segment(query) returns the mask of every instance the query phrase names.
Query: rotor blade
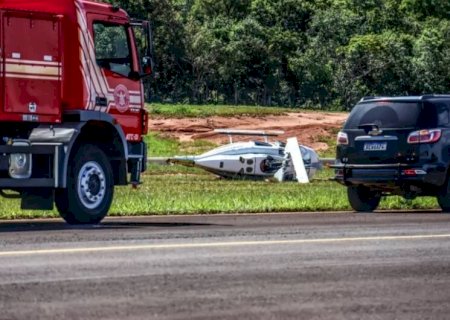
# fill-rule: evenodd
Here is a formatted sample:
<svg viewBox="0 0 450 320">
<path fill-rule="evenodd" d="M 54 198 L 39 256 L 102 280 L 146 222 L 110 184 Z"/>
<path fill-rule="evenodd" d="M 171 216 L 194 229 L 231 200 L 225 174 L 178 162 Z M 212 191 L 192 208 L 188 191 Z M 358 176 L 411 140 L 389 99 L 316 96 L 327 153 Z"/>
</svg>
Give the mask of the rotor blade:
<svg viewBox="0 0 450 320">
<path fill-rule="evenodd" d="M 285 152 L 290 154 L 291 160 L 293 164 L 297 179 L 299 183 L 309 183 L 309 179 L 306 170 L 300 150 L 300 149 L 297 138 L 293 137 L 294 138 L 289 138 L 287 139 L 287 143 L 285 148 Z"/>
</svg>

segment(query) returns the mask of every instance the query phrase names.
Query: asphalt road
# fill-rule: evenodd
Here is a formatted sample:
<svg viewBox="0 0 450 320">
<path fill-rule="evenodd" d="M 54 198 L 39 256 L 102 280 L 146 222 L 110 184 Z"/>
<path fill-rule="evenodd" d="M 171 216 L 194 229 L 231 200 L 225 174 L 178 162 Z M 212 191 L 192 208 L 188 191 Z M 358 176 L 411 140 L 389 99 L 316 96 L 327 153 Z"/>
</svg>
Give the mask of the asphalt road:
<svg viewBox="0 0 450 320">
<path fill-rule="evenodd" d="M 106 219 L 103 225 L 92 227 L 68 227 L 58 220 L 11 222 L 0 223 L 0 319 L 277 319 L 450 319 L 450 215 L 433 212 L 416 213 L 338 214 L 287 214 Z"/>
</svg>

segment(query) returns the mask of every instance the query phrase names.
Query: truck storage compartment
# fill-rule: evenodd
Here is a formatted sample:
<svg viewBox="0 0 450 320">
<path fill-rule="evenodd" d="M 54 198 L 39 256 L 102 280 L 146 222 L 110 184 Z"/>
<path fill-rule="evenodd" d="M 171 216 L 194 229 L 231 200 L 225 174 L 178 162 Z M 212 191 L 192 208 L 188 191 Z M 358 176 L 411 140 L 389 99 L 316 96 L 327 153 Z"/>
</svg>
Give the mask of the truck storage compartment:
<svg viewBox="0 0 450 320">
<path fill-rule="evenodd" d="M 22 121 L 39 121 L 39 115 L 48 115 L 59 116 L 61 112 L 61 85 L 62 67 L 60 51 L 61 47 L 60 16 L 42 13 L 37 14 L 18 11 L 4 11 L 2 15 L 1 30 L 4 46 L 2 53 L 2 62 L 4 90 L 2 110 L 6 113 L 15 114 L 22 114 Z"/>
</svg>

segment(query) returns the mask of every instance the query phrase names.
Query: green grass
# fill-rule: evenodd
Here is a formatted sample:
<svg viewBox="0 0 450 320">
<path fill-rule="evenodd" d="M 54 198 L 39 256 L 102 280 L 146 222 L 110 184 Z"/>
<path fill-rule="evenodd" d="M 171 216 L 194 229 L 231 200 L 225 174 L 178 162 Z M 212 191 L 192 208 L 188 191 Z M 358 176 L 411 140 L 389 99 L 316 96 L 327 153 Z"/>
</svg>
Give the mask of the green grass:
<svg viewBox="0 0 450 320">
<path fill-rule="evenodd" d="M 176 166 L 167 167 L 151 166 L 144 178 L 144 183 L 137 191 L 130 188 L 119 188 L 112 210 L 113 215 L 125 214 L 129 215 L 152 214 L 158 215 L 173 214 L 204 214 L 208 213 L 283 212 L 351 210 L 346 197 L 346 188 L 329 179 L 334 173 L 329 169 L 323 170 L 311 184 L 303 185 L 293 182 L 280 183 L 261 181 L 236 181 L 220 179 L 199 169 Z M 390 197 L 382 200 L 380 209 L 423 209 L 438 208 L 435 198 L 421 198 L 411 201 L 407 201 L 399 197 Z"/>
<path fill-rule="evenodd" d="M 114 216 L 123 215 L 158 215 L 177 214 L 242 213 L 316 211 L 328 211 L 351 210 L 347 201 L 346 188 L 328 179 L 332 176 L 332 171 L 327 169 L 320 173 L 311 184 L 303 185 L 292 182 L 280 183 L 260 181 L 233 181 L 220 179 L 199 169 L 176 166 L 151 166 L 144 176 L 144 183 L 136 190 L 129 187 L 122 187 L 116 188 L 115 199 L 110 214 Z M 9 219 L 43 217 L 58 217 L 58 213 L 54 211 L 21 211 L 18 200 L 0 201 L 0 218 Z M 435 198 L 419 198 L 410 202 L 398 197 L 390 197 L 383 200 L 379 208 L 388 210 L 401 209 L 429 209 L 438 208 Z"/>
<path fill-rule="evenodd" d="M 280 115 L 287 112 L 298 112 L 303 110 L 296 109 L 273 107 L 243 106 L 213 105 L 204 105 L 200 106 L 188 105 L 148 104 L 147 108 L 151 116 L 155 117 L 172 118 L 205 118 L 213 116 L 231 117 L 244 116 L 252 116 L 256 117 L 264 115 Z"/>
<path fill-rule="evenodd" d="M 175 139 L 168 137 L 164 137 L 162 134 L 153 132 L 148 134 L 145 139 L 148 147 L 148 155 L 151 157 L 168 157 L 178 155 L 195 155 L 200 154 L 214 148 L 218 146 L 211 142 L 204 140 L 196 140 L 188 142 L 181 142 Z"/>
</svg>

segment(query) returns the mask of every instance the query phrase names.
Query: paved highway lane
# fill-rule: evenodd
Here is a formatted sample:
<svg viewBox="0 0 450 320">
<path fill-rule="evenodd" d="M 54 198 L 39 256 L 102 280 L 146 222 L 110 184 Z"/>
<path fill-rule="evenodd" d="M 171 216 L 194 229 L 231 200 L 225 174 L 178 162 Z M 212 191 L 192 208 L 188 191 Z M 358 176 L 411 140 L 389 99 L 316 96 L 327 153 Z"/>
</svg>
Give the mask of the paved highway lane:
<svg viewBox="0 0 450 320">
<path fill-rule="evenodd" d="M 334 214 L 284 214 L 180 217 L 113 218 L 96 227 L 69 227 L 58 221 L 0 222 L 0 319 L 448 319 L 450 312 L 450 215 L 434 212 L 421 213 Z"/>
</svg>

